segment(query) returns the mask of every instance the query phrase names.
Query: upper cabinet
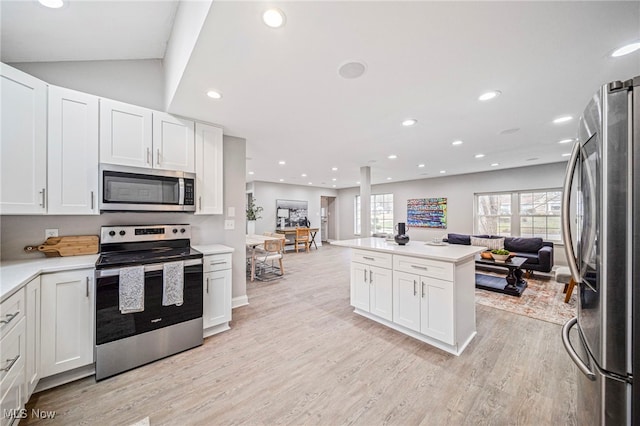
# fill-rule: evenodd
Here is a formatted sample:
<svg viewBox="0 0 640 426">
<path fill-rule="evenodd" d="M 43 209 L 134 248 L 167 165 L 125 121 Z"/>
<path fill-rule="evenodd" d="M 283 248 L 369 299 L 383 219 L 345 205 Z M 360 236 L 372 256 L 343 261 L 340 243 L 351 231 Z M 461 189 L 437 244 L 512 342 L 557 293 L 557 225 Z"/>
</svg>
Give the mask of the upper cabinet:
<svg viewBox="0 0 640 426">
<path fill-rule="evenodd" d="M 47 146 L 47 87 L 46 83 L 16 69 L 0 63 L 0 88 L 1 96 L 0 119 L 0 214 L 44 214 L 46 210 Z"/>
<path fill-rule="evenodd" d="M 98 100 L 96 96 L 54 86 L 49 86 L 48 162 L 48 214 L 99 214 L 98 199 Z"/>
<path fill-rule="evenodd" d="M 218 127 L 199 123 L 195 123 L 196 137 L 196 209 L 195 214 L 201 214 L 205 215 L 214 214 L 223 214 L 223 130 Z"/>
<path fill-rule="evenodd" d="M 151 168 L 153 166 L 152 159 L 152 111 L 141 107 L 106 99 L 100 99 L 100 162 L 105 163 Z"/>
<path fill-rule="evenodd" d="M 113 164 L 191 172 L 195 172 L 195 159 L 194 122 L 178 118 L 166 113 L 152 111 L 144 108 L 106 99 L 100 99 L 100 162 Z"/>
</svg>

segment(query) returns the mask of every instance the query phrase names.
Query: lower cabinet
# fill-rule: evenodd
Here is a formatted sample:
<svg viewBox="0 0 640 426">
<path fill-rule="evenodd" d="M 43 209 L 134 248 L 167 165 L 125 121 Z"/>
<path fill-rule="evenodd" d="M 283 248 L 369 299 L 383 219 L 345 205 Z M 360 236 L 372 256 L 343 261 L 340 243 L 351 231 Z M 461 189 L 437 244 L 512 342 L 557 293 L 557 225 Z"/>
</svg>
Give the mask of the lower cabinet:
<svg viewBox="0 0 640 426">
<path fill-rule="evenodd" d="M 392 300 L 392 270 L 359 262 L 351 262 L 351 303 L 354 307 L 391 321 L 393 304 Z"/>
<path fill-rule="evenodd" d="M 41 377 L 46 377 L 93 363 L 94 335 L 94 269 L 84 269 L 72 271 L 41 275 Z"/>
<path fill-rule="evenodd" d="M 454 318 L 453 283 L 451 282 L 419 275 L 396 271 L 393 280 L 393 322 L 420 333 L 434 338 L 449 344 L 454 344 Z"/>
<path fill-rule="evenodd" d="M 35 388 L 40 378 L 41 373 L 40 356 L 41 322 L 41 280 L 39 276 L 27 284 L 26 289 L 26 356 L 25 379 L 26 387 L 25 391 L 26 395 L 25 402 L 29 399 Z"/>
<path fill-rule="evenodd" d="M 26 401 L 25 394 L 25 373 L 26 341 L 24 292 L 22 288 L 3 302 L 0 306 L 0 312 L 2 316 L 0 320 L 0 407 L 1 411 L 0 422 L 1 426 L 9 425 L 20 416 L 20 411 Z"/>
<path fill-rule="evenodd" d="M 206 336 L 228 329 L 228 323 L 231 319 L 232 279 L 232 272 L 231 253 L 218 254 L 208 255 L 204 257 L 203 310 L 203 328 Z M 211 333 L 207 333 L 207 329 L 211 329 L 217 327 Z"/>
</svg>

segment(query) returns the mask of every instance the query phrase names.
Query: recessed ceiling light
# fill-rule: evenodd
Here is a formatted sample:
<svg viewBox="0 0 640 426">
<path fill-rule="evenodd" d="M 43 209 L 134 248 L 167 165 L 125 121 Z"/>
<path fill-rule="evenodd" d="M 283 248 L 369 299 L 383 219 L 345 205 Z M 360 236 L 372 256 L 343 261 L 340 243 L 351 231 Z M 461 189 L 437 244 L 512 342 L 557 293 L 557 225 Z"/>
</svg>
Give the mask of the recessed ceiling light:
<svg viewBox="0 0 640 426">
<path fill-rule="evenodd" d="M 499 165 L 499 163 L 493 163 L 492 162 L 491 167 L 495 167 Z"/>
<path fill-rule="evenodd" d="M 463 144 L 463 141 L 461 140 L 455 140 L 457 141 L 453 141 L 452 144 L 452 145 L 457 146 Z"/>
<path fill-rule="evenodd" d="M 253 175 L 255 173 L 253 171 L 249 171 L 248 173 L 249 175 Z"/>
<path fill-rule="evenodd" d="M 484 93 L 478 97 L 478 100 L 482 101 L 486 101 L 492 99 L 493 99 L 501 94 L 501 92 L 497 90 L 492 90 L 494 91 L 491 91 Z"/>
<path fill-rule="evenodd" d="M 268 26 L 272 28 L 278 28 L 284 25 L 285 21 L 285 15 L 281 10 L 276 8 L 272 8 L 265 11 L 262 17 L 264 23 Z"/>
<path fill-rule="evenodd" d="M 337 181 L 337 178 L 332 178 L 332 181 Z"/>
<path fill-rule="evenodd" d="M 58 9 L 56 8 L 61 8 L 64 4 L 62 0 L 39 0 L 39 3 L 46 7 L 51 8 Z"/>
<path fill-rule="evenodd" d="M 565 139 L 558 141 L 559 144 L 563 144 L 570 143 L 575 141 L 575 139 Z"/>
<path fill-rule="evenodd" d="M 389 154 L 388 159 L 396 159 L 397 157 L 397 155 L 393 154 L 391 155 L 390 156 Z"/>
<path fill-rule="evenodd" d="M 308 185 L 312 185 L 312 182 L 308 182 Z"/>
<path fill-rule="evenodd" d="M 221 93 L 218 92 L 213 90 L 211 90 L 207 92 L 207 96 L 208 96 L 213 99 L 221 99 L 222 97 Z"/>
<path fill-rule="evenodd" d="M 282 160 L 277 163 L 280 165 L 284 165 L 287 163 L 283 160 Z"/>
<path fill-rule="evenodd" d="M 302 177 L 307 177 L 307 174 L 306 173 L 302 173 L 301 176 Z"/>
<path fill-rule="evenodd" d="M 359 181 L 357 181 L 356 184 L 360 185 L 361 182 Z"/>
<path fill-rule="evenodd" d="M 285 180 L 281 178 L 281 179 L 278 180 L 281 182 L 283 182 Z"/>
<path fill-rule="evenodd" d="M 402 122 L 402 125 L 407 127 L 415 125 L 417 122 L 417 120 L 415 119 L 407 119 Z"/>
<path fill-rule="evenodd" d="M 387 177 L 387 180 L 392 180 L 392 177 Z"/>
<path fill-rule="evenodd" d="M 337 186 L 335 184 L 331 186 L 334 188 Z"/>
<path fill-rule="evenodd" d="M 332 167 L 331 171 L 332 169 L 332 171 L 336 171 L 339 169 L 336 167 Z"/>
<path fill-rule="evenodd" d="M 477 154 L 476 153 L 475 158 L 481 158 L 485 157 L 485 155 L 480 153 L 481 154 Z"/>
<path fill-rule="evenodd" d="M 567 122 L 573 119 L 573 117 L 571 116 L 561 116 L 563 117 L 559 117 L 553 120 L 553 123 L 557 124 Z"/>
<path fill-rule="evenodd" d="M 424 168 L 425 166 L 425 164 L 418 164 L 419 169 L 420 168 Z"/>
<path fill-rule="evenodd" d="M 440 170 L 440 172 L 438 173 L 442 174 L 446 173 L 446 170 Z"/>
<path fill-rule="evenodd" d="M 571 153 L 564 153 L 563 152 L 562 157 L 566 157 L 571 155 Z"/>
<path fill-rule="evenodd" d="M 631 53 L 639 49 L 640 49 L 640 41 L 639 41 L 624 46 L 619 48 L 612 53 L 611 56 L 614 57 L 618 57 L 626 55 Z"/>
<path fill-rule="evenodd" d="M 353 79 L 357 78 L 361 76 L 365 73 L 366 69 L 366 65 L 361 62 L 347 62 L 339 67 L 338 72 L 341 77 L 348 79 Z"/>
</svg>

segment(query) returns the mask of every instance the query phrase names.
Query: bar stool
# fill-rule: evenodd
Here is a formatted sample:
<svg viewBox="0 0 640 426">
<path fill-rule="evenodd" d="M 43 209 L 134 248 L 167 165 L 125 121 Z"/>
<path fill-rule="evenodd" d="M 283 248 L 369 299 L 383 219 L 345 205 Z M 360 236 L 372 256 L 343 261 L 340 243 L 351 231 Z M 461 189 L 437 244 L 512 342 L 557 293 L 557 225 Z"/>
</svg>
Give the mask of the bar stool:
<svg viewBox="0 0 640 426">
<path fill-rule="evenodd" d="M 575 284 L 575 282 L 572 277 L 570 271 L 568 267 L 559 267 L 556 271 L 555 276 L 555 280 L 559 283 L 565 284 L 564 288 L 563 293 L 566 293 L 564 302 L 568 303 L 571 297 Z"/>
</svg>

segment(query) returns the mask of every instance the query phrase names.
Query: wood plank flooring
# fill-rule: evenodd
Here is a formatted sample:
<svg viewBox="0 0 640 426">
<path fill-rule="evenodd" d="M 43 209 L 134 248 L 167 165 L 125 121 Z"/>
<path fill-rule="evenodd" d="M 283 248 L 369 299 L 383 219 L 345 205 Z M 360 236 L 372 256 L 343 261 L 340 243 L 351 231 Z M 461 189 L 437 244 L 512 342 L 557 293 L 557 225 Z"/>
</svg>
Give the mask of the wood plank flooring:
<svg viewBox="0 0 640 426">
<path fill-rule="evenodd" d="M 56 410 L 54 420 L 25 419 L 19 424 L 74 425 L 129 425 L 149 416 L 151 425 L 303 424 L 336 425 L 507 425 L 575 425 L 576 371 L 563 349 L 558 325 L 483 306 L 477 304 L 477 336 L 459 358 L 356 315 L 349 303 L 349 249 L 325 245 L 308 253 L 287 253 L 284 257 L 286 276 L 278 281 L 248 283 L 249 305 L 234 310 L 231 330 L 206 339 L 202 346 L 100 382 L 88 378 L 32 396 L 27 409 Z"/>
</svg>

